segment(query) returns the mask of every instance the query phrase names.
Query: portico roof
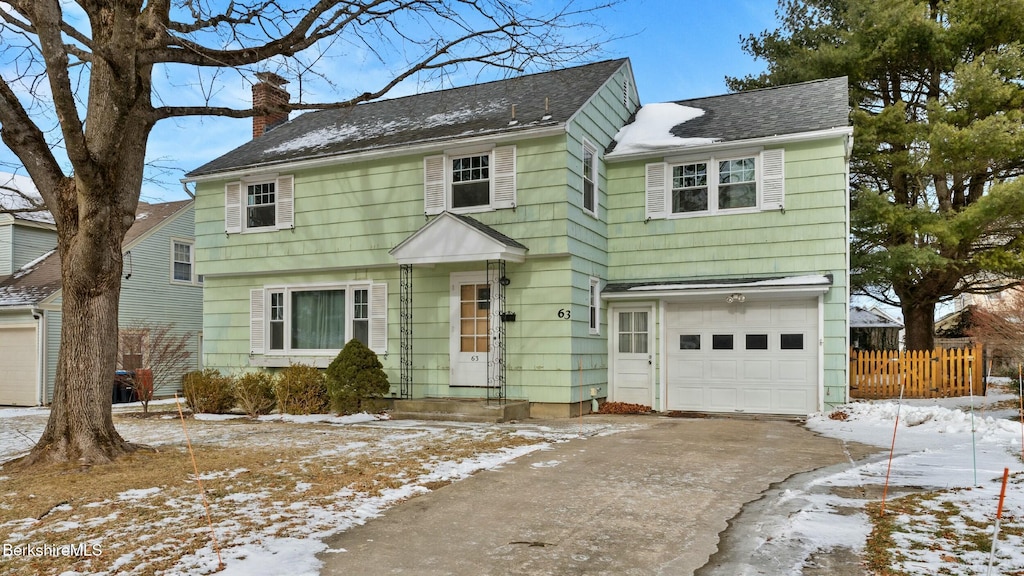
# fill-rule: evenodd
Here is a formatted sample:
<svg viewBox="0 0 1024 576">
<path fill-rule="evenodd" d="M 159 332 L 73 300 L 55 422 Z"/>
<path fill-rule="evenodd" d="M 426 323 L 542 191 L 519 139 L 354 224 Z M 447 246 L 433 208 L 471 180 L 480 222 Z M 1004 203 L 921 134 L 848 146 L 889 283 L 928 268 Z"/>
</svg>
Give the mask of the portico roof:
<svg viewBox="0 0 1024 576">
<path fill-rule="evenodd" d="M 494 260 L 503 260 L 513 262 L 524 262 L 527 250 L 526 246 L 494 229 L 468 216 L 447 212 L 443 212 L 411 235 L 389 252 L 399 264 L 423 265 Z"/>
</svg>

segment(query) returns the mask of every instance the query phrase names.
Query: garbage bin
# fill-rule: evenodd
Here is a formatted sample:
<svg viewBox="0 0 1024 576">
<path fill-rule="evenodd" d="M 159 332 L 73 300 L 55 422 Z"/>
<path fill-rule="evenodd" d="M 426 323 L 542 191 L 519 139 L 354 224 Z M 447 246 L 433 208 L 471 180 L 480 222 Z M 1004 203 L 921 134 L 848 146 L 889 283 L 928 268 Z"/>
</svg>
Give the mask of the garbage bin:
<svg viewBox="0 0 1024 576">
<path fill-rule="evenodd" d="M 112 403 L 127 403 L 133 401 L 133 387 L 135 376 L 135 371 L 117 370 L 113 381 L 112 398 Z"/>
</svg>

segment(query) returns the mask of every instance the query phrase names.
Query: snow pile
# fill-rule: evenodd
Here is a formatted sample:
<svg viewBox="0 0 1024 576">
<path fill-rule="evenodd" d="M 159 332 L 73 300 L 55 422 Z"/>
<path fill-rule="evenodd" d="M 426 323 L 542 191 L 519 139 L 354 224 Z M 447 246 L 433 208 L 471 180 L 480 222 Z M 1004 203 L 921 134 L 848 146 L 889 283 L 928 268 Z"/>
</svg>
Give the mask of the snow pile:
<svg viewBox="0 0 1024 576">
<path fill-rule="evenodd" d="M 672 103 L 655 103 L 643 106 L 637 113 L 634 121 L 620 129 L 615 136 L 616 145 L 614 151 L 608 154 L 608 158 L 642 152 L 654 151 L 687 146 L 693 146 L 711 144 L 717 140 L 713 138 L 682 138 L 671 134 L 671 128 L 704 115 L 704 110 Z"/>
</svg>

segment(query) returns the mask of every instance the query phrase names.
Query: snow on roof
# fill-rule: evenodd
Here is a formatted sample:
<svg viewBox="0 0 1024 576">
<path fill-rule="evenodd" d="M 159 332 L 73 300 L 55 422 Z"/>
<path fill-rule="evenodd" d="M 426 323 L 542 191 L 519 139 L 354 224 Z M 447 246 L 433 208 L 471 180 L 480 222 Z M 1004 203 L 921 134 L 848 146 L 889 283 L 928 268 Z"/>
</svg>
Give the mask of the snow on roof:
<svg viewBox="0 0 1024 576">
<path fill-rule="evenodd" d="M 15 210 L 31 208 L 35 205 L 42 205 L 42 198 L 30 177 L 10 173 L 0 172 L 0 210 Z M 49 211 L 38 211 L 36 212 L 16 212 L 12 214 L 15 218 L 28 221 L 48 223 L 55 223 Z"/>
<path fill-rule="evenodd" d="M 607 155 L 612 156 L 686 146 L 706 145 L 720 140 L 716 138 L 688 138 L 675 136 L 671 132 L 672 128 L 689 121 L 701 117 L 706 113 L 703 109 L 691 107 L 669 102 L 644 105 L 637 113 L 634 121 L 620 129 L 615 136 L 616 145 L 614 151 Z"/>
<path fill-rule="evenodd" d="M 413 126 L 419 129 L 427 129 L 457 124 L 479 116 L 493 113 L 500 110 L 507 110 L 510 106 L 506 100 L 500 100 L 472 108 L 468 107 L 429 115 L 423 118 L 403 117 L 364 124 L 335 124 L 322 127 L 283 142 L 267 149 L 264 153 L 273 154 L 302 150 L 326 148 L 355 138 L 362 139 L 374 138 L 405 130 Z"/>
<path fill-rule="evenodd" d="M 850 309 L 850 326 L 857 328 L 903 328 L 903 324 L 875 307 L 870 309 L 859 306 L 852 306 Z"/>
</svg>

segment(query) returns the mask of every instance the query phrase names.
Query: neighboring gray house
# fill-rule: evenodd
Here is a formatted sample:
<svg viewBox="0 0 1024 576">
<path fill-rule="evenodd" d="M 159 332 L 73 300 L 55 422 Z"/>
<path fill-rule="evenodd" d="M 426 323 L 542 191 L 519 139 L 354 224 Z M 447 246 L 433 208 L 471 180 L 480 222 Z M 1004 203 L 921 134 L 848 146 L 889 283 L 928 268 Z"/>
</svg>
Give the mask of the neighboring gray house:
<svg viewBox="0 0 1024 576">
<path fill-rule="evenodd" d="M 900 350 L 901 335 L 904 325 L 896 319 L 875 307 L 869 309 L 861 306 L 851 306 L 850 311 L 850 341 L 853 348 L 859 350 Z"/>
<path fill-rule="evenodd" d="M 34 406 L 48 403 L 52 400 L 61 330 L 61 282 L 59 257 L 56 252 L 56 233 L 52 224 L 40 212 L 22 215 L 0 214 L 0 238 L 14 240 L 0 243 L 0 265 L 10 266 L 0 271 L 0 374 L 0 405 Z M 196 274 L 194 253 L 194 202 L 187 200 L 156 204 L 139 203 L 136 220 L 124 239 L 124 273 L 120 302 L 121 350 L 120 367 L 146 367 L 148 348 L 146 333 L 133 333 L 129 328 L 141 324 L 173 324 L 175 330 L 189 335 L 193 369 L 198 367 L 201 356 L 202 296 L 201 277 Z M 181 374 L 157 375 L 157 386 L 175 387 Z"/>
</svg>

